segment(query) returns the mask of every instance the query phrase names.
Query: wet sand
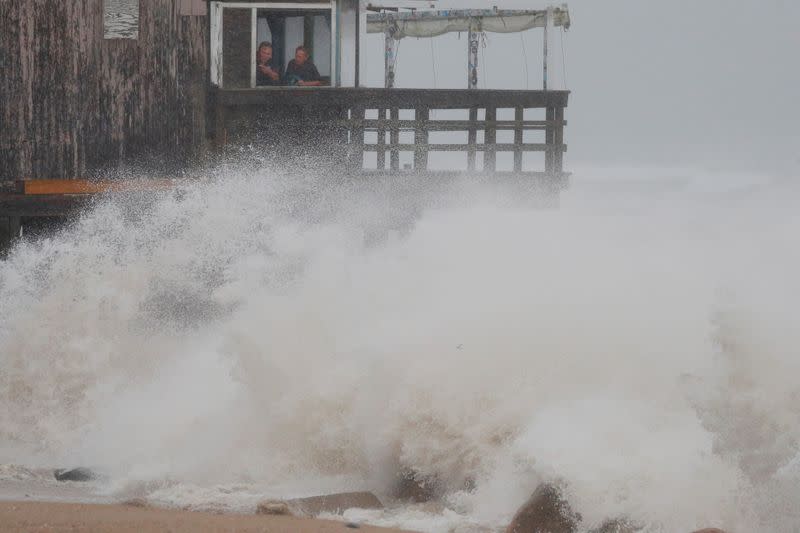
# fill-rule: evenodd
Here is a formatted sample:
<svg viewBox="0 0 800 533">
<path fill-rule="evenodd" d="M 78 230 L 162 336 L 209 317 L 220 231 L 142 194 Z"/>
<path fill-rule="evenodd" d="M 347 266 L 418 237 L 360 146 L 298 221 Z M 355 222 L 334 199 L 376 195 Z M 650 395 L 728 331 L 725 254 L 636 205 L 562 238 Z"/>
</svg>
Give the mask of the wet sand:
<svg viewBox="0 0 800 533">
<path fill-rule="evenodd" d="M 93 532 L 134 533 L 164 532 L 179 533 L 233 532 L 242 533 L 345 533 L 351 531 L 367 533 L 401 532 L 401 530 L 381 528 L 362 525 L 355 529 L 342 522 L 281 516 L 218 514 L 117 505 L 34 502 L 0 502 L 0 532 L 40 533 L 65 531 L 83 533 Z"/>
</svg>

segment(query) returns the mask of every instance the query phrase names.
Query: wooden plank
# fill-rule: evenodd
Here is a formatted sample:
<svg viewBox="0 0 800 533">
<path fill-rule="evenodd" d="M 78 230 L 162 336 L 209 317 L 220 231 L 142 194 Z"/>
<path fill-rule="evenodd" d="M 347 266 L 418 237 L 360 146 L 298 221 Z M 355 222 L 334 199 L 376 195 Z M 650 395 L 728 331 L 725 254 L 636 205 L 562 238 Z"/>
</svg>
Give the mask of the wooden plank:
<svg viewBox="0 0 800 533">
<path fill-rule="evenodd" d="M 22 180 L 18 182 L 18 190 L 25 195 L 63 195 L 86 194 L 97 194 L 115 192 L 159 190 L 174 188 L 177 181 L 168 179 L 160 180 L 101 180 L 97 181 L 82 179 L 50 179 L 48 180 Z"/>
<path fill-rule="evenodd" d="M 429 135 L 425 126 L 430 119 L 430 110 L 426 107 L 417 107 L 415 111 L 416 127 L 415 131 L 414 168 L 417 172 L 427 170 L 428 160 L 428 147 Z"/>
</svg>

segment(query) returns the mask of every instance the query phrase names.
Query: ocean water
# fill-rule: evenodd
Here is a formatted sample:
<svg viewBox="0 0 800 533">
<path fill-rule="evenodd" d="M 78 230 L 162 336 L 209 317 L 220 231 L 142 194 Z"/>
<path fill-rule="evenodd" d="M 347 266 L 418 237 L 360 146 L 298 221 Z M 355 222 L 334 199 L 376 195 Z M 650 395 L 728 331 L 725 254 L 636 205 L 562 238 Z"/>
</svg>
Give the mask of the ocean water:
<svg viewBox="0 0 800 533">
<path fill-rule="evenodd" d="M 0 497 L 35 488 L 46 499 L 52 484 L 40 468 L 87 465 L 105 476 L 82 489 L 81 498 L 102 501 L 142 496 L 159 505 L 248 512 L 264 497 L 294 497 L 346 490 L 372 490 L 390 505 L 385 511 L 346 511 L 343 518 L 434 532 L 499 531 L 541 481 L 559 482 L 587 530 L 609 517 L 627 516 L 654 532 L 690 531 L 697 526 L 779 533 L 800 531 L 800 380 L 799 190 L 792 180 L 760 175 L 700 172 L 687 169 L 579 169 L 559 209 L 536 209 L 529 190 L 468 181 L 446 185 L 417 182 L 359 183 L 260 171 L 247 163 L 210 170 L 210 178 L 148 199 L 102 201 L 57 235 L 18 244 L 0 268 L 0 443 Z M 391 498 L 398 473 L 409 469 L 436 481 L 442 493 L 433 504 L 408 505 Z"/>
</svg>

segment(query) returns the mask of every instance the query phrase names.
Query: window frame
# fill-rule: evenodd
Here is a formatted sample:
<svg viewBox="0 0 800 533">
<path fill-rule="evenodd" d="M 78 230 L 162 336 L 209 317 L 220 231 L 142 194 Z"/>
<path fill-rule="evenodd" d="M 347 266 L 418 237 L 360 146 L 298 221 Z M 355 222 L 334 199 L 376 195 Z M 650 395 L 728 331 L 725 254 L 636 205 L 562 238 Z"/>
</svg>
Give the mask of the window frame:
<svg viewBox="0 0 800 533">
<path fill-rule="evenodd" d="M 223 18 L 225 9 L 250 9 L 251 33 L 250 76 L 250 89 L 266 90 L 275 89 L 277 87 L 257 87 L 256 82 L 256 51 L 258 46 L 257 23 L 259 11 L 290 11 L 294 12 L 311 11 L 315 12 L 329 11 L 331 15 L 331 81 L 329 87 L 338 87 L 340 83 L 338 39 L 339 26 L 337 0 L 331 0 L 327 2 L 233 2 L 216 1 L 211 2 L 210 20 L 209 24 L 210 36 L 210 60 L 209 64 L 210 74 L 210 82 L 221 89 L 225 89 L 223 81 L 223 57 L 224 49 Z"/>
</svg>

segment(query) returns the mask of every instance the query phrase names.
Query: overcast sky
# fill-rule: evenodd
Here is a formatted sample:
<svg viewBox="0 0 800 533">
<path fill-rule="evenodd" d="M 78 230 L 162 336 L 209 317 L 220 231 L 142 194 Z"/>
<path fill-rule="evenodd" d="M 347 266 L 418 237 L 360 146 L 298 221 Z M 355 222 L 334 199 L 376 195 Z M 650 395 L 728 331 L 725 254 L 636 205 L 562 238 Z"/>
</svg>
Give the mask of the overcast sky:
<svg viewBox="0 0 800 533">
<path fill-rule="evenodd" d="M 562 36 L 566 61 L 566 85 L 572 92 L 568 114 L 568 161 L 578 164 L 697 166 L 751 170 L 762 168 L 784 172 L 800 171 L 800 0 L 574 0 L 569 3 L 574 27 L 565 35 L 556 34 L 551 42 L 557 87 L 562 85 Z M 466 36 L 451 35 L 429 40 L 404 39 L 398 57 L 398 86 L 464 87 L 466 83 Z M 522 36 L 490 34 L 482 56 L 481 87 L 512 88 L 541 87 L 542 31 L 533 29 Z M 517 0 L 457 2 L 439 1 L 441 7 L 477 7 L 540 8 L 547 4 Z M 371 36 L 369 51 L 377 54 L 368 68 L 369 84 L 382 85 L 382 37 Z"/>
</svg>

